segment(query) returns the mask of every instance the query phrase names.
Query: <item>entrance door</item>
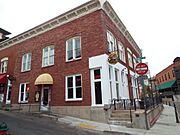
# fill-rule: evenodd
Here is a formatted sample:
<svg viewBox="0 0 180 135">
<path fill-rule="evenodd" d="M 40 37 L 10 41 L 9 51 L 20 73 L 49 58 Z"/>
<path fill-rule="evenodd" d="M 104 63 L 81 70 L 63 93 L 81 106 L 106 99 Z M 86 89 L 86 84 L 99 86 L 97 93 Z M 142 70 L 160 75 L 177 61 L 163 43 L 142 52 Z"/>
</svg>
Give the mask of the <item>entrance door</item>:
<svg viewBox="0 0 180 135">
<path fill-rule="evenodd" d="M 50 93 L 50 91 L 49 87 L 43 87 L 42 90 L 41 96 L 42 94 L 41 99 L 41 111 L 48 111 L 49 109 Z"/>
<path fill-rule="evenodd" d="M 92 90 L 93 92 L 92 95 L 93 93 L 92 98 L 92 105 L 97 106 L 101 106 L 103 103 L 102 91 L 101 76 L 101 69 L 99 68 L 100 69 L 95 69 L 91 71 L 91 76 L 92 74 L 91 80 L 92 78 L 91 82 L 92 80 Z"/>
<path fill-rule="evenodd" d="M 102 104 L 102 99 L 101 86 L 101 81 L 97 81 L 99 82 L 95 82 L 95 104 Z"/>
</svg>

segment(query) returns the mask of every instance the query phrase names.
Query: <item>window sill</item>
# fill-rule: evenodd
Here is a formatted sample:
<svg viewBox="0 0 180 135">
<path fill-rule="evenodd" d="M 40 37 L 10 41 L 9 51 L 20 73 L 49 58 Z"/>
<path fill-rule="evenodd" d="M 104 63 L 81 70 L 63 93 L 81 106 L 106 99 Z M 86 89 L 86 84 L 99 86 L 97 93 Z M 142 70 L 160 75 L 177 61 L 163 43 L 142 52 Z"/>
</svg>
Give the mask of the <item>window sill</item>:
<svg viewBox="0 0 180 135">
<path fill-rule="evenodd" d="M 20 101 L 22 102 L 18 102 L 18 104 L 28 104 L 28 101 Z"/>
<path fill-rule="evenodd" d="M 4 73 L 0 72 L 0 74 L 6 74 L 8 72 L 2 72 Z"/>
<path fill-rule="evenodd" d="M 83 100 L 81 99 L 66 99 L 65 102 L 81 102 Z"/>
<path fill-rule="evenodd" d="M 30 72 L 31 70 L 32 69 L 29 70 L 21 71 L 21 73 Z"/>
<path fill-rule="evenodd" d="M 70 60 L 66 60 L 66 64 L 67 63 L 80 60 L 83 58 L 81 57 L 79 58 L 78 58 Z"/>
<path fill-rule="evenodd" d="M 42 68 L 46 68 L 54 66 L 54 64 L 50 65 L 40 67 Z"/>
</svg>

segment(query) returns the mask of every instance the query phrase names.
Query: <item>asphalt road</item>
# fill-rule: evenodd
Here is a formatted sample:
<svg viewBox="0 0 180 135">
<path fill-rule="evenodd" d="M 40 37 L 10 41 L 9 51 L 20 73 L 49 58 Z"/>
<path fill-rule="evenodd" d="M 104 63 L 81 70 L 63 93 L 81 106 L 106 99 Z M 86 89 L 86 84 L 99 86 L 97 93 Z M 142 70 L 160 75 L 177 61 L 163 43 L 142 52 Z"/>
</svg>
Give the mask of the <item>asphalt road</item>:
<svg viewBox="0 0 180 135">
<path fill-rule="evenodd" d="M 74 127 L 71 126 L 67 124 L 60 123 L 50 119 L 46 118 L 41 118 L 30 115 L 17 113 L 12 112 L 8 112 L 0 111 L 0 122 L 5 122 L 7 123 L 10 130 L 11 135 L 112 135 L 119 135 L 121 134 L 114 133 L 102 132 L 90 131 Z"/>
</svg>

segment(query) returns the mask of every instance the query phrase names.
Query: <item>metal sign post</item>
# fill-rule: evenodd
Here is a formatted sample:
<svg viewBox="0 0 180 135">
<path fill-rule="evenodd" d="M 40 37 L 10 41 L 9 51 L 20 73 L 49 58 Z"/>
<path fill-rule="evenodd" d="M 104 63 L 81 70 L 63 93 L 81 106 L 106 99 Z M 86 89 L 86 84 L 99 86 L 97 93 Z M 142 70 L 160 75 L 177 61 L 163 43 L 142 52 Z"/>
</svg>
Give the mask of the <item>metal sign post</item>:
<svg viewBox="0 0 180 135">
<path fill-rule="evenodd" d="M 140 75 L 141 77 L 148 72 L 148 66 L 144 63 L 138 63 L 136 66 L 136 73 Z M 147 106 L 145 92 L 144 95 L 144 105 L 145 119 L 146 129 L 149 130 L 148 122 L 147 115 Z"/>
</svg>

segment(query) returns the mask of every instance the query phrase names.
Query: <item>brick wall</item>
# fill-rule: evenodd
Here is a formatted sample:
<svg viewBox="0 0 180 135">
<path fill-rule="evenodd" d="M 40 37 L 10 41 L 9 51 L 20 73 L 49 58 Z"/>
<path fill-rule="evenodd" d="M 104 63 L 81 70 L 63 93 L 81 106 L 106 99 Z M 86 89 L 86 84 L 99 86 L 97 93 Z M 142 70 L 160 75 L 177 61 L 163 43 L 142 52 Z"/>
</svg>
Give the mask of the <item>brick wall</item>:
<svg viewBox="0 0 180 135">
<path fill-rule="evenodd" d="M 34 99 L 35 91 L 41 88 L 34 85 L 35 79 L 41 74 L 45 73 L 49 73 L 53 78 L 52 95 L 52 99 L 50 104 L 54 106 L 76 106 L 74 105 L 83 106 L 90 106 L 91 104 L 90 74 L 88 63 L 89 63 L 88 58 L 94 56 L 102 54 L 107 53 L 107 48 L 106 31 L 108 30 L 112 32 L 118 41 L 120 41 L 124 44 L 126 51 L 126 63 L 120 62 L 122 64 L 129 68 L 128 69 L 133 71 L 133 69 L 128 66 L 127 53 L 127 48 L 131 49 L 132 53 L 138 57 L 138 55 L 135 51 L 130 44 L 105 13 L 102 9 L 92 13 L 60 26 L 37 36 L 24 41 L 18 44 L 8 48 L 1 51 L 0 58 L 8 55 L 9 61 L 8 72 L 13 74 L 16 78 L 16 82 L 13 82 L 12 93 L 12 98 L 11 100 L 12 104 L 18 103 L 19 89 L 20 83 L 30 82 L 30 86 L 29 95 L 30 93 L 29 103 L 34 103 Z M 75 74 L 82 74 L 82 88 L 83 101 L 71 101 L 65 102 L 65 76 L 72 75 Z M 81 36 L 82 59 L 75 61 L 70 62 L 66 62 L 66 40 L 75 36 Z M 42 68 L 42 49 L 50 45 L 55 45 L 55 61 L 53 66 L 45 67 Z M 21 73 L 21 68 L 22 56 L 26 53 L 30 53 L 28 52 L 32 53 L 31 70 L 26 72 Z M 131 89 L 130 84 L 128 89 Z"/>
<path fill-rule="evenodd" d="M 162 84 L 176 79 L 175 78 L 173 75 L 173 64 L 170 65 L 166 68 L 160 72 L 156 75 L 156 80 L 158 80 L 158 84 Z M 167 78 L 166 80 L 165 78 L 165 73 Z M 168 72 L 170 76 L 170 77 L 169 79 Z M 163 76 L 164 80 L 162 78 Z"/>
<path fill-rule="evenodd" d="M 52 99 L 51 104 L 54 105 L 67 106 L 67 105 L 71 106 L 75 105 L 88 106 L 91 104 L 90 75 L 90 72 L 88 66 L 88 58 L 96 55 L 103 54 L 106 46 L 103 44 L 106 44 L 103 33 L 103 28 L 101 22 L 101 10 L 100 10 L 80 18 L 68 23 L 56 28 L 18 44 L 17 54 L 15 64 L 14 74 L 17 78 L 16 82 L 13 86 L 13 95 L 12 102 L 16 104 L 18 100 L 19 86 L 20 83 L 29 82 L 30 84 L 30 95 L 29 102 L 32 103 L 34 102 L 34 97 L 35 91 L 39 88 L 36 86 L 34 86 L 35 79 L 42 73 L 49 73 L 53 78 L 54 82 L 52 88 Z M 65 76 L 72 75 L 75 74 L 82 74 L 83 97 L 82 101 L 65 102 Z M 82 59 L 76 61 L 70 62 L 65 62 L 66 58 L 66 40 L 75 36 L 81 36 Z M 42 68 L 42 49 L 50 45 L 55 45 L 55 62 L 53 66 L 47 67 Z M 21 73 L 21 63 L 23 54 L 27 53 L 32 52 L 31 70 L 27 72 Z"/>
</svg>

